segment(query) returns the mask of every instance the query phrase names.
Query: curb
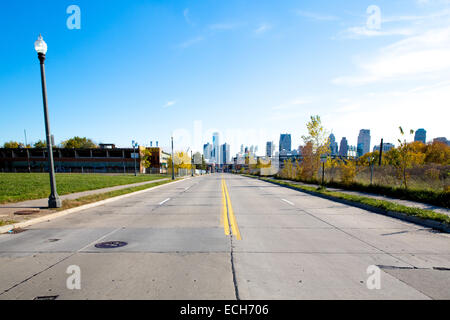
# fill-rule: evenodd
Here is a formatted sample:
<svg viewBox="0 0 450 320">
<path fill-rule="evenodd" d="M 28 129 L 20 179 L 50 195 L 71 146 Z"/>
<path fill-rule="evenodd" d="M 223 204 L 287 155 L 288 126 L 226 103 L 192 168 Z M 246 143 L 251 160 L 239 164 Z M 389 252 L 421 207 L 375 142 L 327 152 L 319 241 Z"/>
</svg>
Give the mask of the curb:
<svg viewBox="0 0 450 320">
<path fill-rule="evenodd" d="M 6 233 L 11 230 L 17 228 L 24 228 L 29 226 L 35 224 L 47 221 L 48 222 L 57 218 L 65 216 L 72 213 L 103 205 L 104 204 L 116 201 L 125 198 L 157 189 L 167 185 L 173 184 L 192 179 L 191 177 L 157 186 L 118 196 L 95 202 L 61 211 L 55 213 L 51 213 L 47 215 L 22 222 L 14 224 L 7 225 L 0 227 L 0 234 Z"/>
<path fill-rule="evenodd" d="M 440 232 L 450 233 L 450 225 L 432 220 L 428 219 L 424 219 L 414 216 L 410 216 L 400 212 L 388 211 L 375 207 L 365 204 L 359 203 L 322 194 L 314 191 L 304 190 L 297 188 L 280 184 L 276 182 L 263 180 L 255 177 L 254 179 L 270 183 L 297 191 L 305 193 L 322 198 L 336 202 L 360 208 L 368 211 L 380 214 L 401 220 L 437 230 L 442 231 Z"/>
</svg>

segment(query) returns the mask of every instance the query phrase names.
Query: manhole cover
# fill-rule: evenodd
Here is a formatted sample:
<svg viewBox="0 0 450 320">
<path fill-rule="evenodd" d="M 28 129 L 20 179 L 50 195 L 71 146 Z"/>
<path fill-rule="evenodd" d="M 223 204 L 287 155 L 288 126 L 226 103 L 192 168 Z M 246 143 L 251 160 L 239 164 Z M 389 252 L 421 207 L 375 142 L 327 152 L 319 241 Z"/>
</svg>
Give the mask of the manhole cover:
<svg viewBox="0 0 450 320">
<path fill-rule="evenodd" d="M 104 248 L 106 249 L 111 248 L 115 248 L 122 247 L 127 245 L 127 242 L 119 241 L 110 241 L 106 242 L 102 242 L 95 245 L 96 248 Z"/>
<path fill-rule="evenodd" d="M 34 298 L 33 300 L 53 300 L 57 299 L 58 295 L 54 296 L 39 296 Z"/>
<path fill-rule="evenodd" d="M 29 215 L 37 213 L 39 213 L 39 210 L 35 209 L 37 210 L 22 210 L 14 212 L 15 215 Z"/>
</svg>

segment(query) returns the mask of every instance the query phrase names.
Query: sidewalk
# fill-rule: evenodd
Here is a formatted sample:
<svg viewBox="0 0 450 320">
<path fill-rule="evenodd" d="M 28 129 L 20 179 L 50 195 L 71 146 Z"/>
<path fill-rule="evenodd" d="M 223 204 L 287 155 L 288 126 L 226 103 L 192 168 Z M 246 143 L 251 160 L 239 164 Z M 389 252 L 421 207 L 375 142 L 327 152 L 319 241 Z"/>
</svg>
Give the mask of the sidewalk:
<svg viewBox="0 0 450 320">
<path fill-rule="evenodd" d="M 409 200 L 405 200 L 393 198 L 386 196 L 356 191 L 352 191 L 343 189 L 327 187 L 327 190 L 339 192 L 347 194 L 367 197 L 375 199 L 388 201 L 396 203 L 405 206 L 409 207 L 413 207 L 421 209 L 429 210 L 450 216 L 450 210 L 442 207 L 436 206 L 429 204 L 422 203 Z M 313 187 L 319 187 L 319 185 L 309 184 L 304 183 L 295 181 L 287 180 L 279 180 L 286 182 L 294 184 Z"/>
<path fill-rule="evenodd" d="M 51 212 L 51 209 L 48 209 L 48 197 L 43 199 L 28 200 L 26 201 L 13 203 L 3 204 L 0 205 L 0 220 L 13 220 L 17 221 L 22 220 L 27 220 L 28 215 L 15 215 L 14 213 L 18 211 L 29 210 L 36 211 L 32 215 L 33 218 L 45 215 Z M 119 190 L 127 188 L 140 186 L 157 182 L 168 180 L 170 178 L 164 178 L 162 179 L 154 180 L 137 183 L 122 185 L 111 187 L 80 192 L 63 195 L 60 196 L 61 200 L 66 200 L 77 199 L 85 196 L 104 193 L 112 191 Z"/>
</svg>

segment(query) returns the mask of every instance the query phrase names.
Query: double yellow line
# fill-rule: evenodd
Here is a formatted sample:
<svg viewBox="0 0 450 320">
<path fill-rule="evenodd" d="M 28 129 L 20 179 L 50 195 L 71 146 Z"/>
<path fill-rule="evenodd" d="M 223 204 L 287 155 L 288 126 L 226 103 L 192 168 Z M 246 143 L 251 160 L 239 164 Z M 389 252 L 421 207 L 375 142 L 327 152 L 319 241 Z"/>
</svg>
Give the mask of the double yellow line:
<svg viewBox="0 0 450 320">
<path fill-rule="evenodd" d="M 225 235 L 230 235 L 230 228 L 231 226 L 231 231 L 238 241 L 242 239 L 240 233 L 234 213 L 229 195 L 226 183 L 222 177 L 222 206 L 223 204 L 222 213 L 222 217 L 224 228 Z"/>
</svg>

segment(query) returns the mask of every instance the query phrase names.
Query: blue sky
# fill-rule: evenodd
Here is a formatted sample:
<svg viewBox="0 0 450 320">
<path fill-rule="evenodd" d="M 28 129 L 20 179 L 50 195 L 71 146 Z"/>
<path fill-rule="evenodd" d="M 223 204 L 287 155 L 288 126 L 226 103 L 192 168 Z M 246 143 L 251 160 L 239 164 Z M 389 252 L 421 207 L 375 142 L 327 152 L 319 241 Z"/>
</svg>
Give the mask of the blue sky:
<svg viewBox="0 0 450 320">
<path fill-rule="evenodd" d="M 46 67 L 51 126 L 57 142 L 76 135 L 89 137 L 98 142 L 112 142 L 119 146 L 128 146 L 133 139 L 144 145 L 157 140 L 164 146 L 169 146 L 171 133 L 175 134 L 177 148 L 200 150 L 202 144 L 209 140 L 213 131 L 221 132 L 221 142 L 230 142 L 232 154 L 237 152 L 240 145 L 258 145 L 261 154 L 266 140 L 278 141 L 280 132 L 292 133 L 294 147 L 299 146 L 309 115 L 320 114 L 328 130 L 334 133 L 338 141 L 344 136 L 355 146 L 359 129 L 366 128 L 372 130 L 372 146 L 382 138 L 394 143 L 398 136 L 398 125 L 414 129 L 425 127 L 428 131 L 428 137 L 449 136 L 450 72 L 450 0 L 352 1 L 233 0 L 173 1 L 18 1 L 3 3 L 0 13 L 2 39 L 0 82 L 0 143 L 11 140 L 23 140 L 23 130 L 27 129 L 28 141 L 36 141 L 44 137 L 44 131 L 39 66 L 33 44 L 40 32 L 48 45 Z M 68 5 L 79 5 L 81 12 L 81 30 L 69 30 L 66 25 Z M 367 23 L 371 14 L 366 11 L 371 4 L 380 8 L 380 25 L 375 28 Z"/>
</svg>

